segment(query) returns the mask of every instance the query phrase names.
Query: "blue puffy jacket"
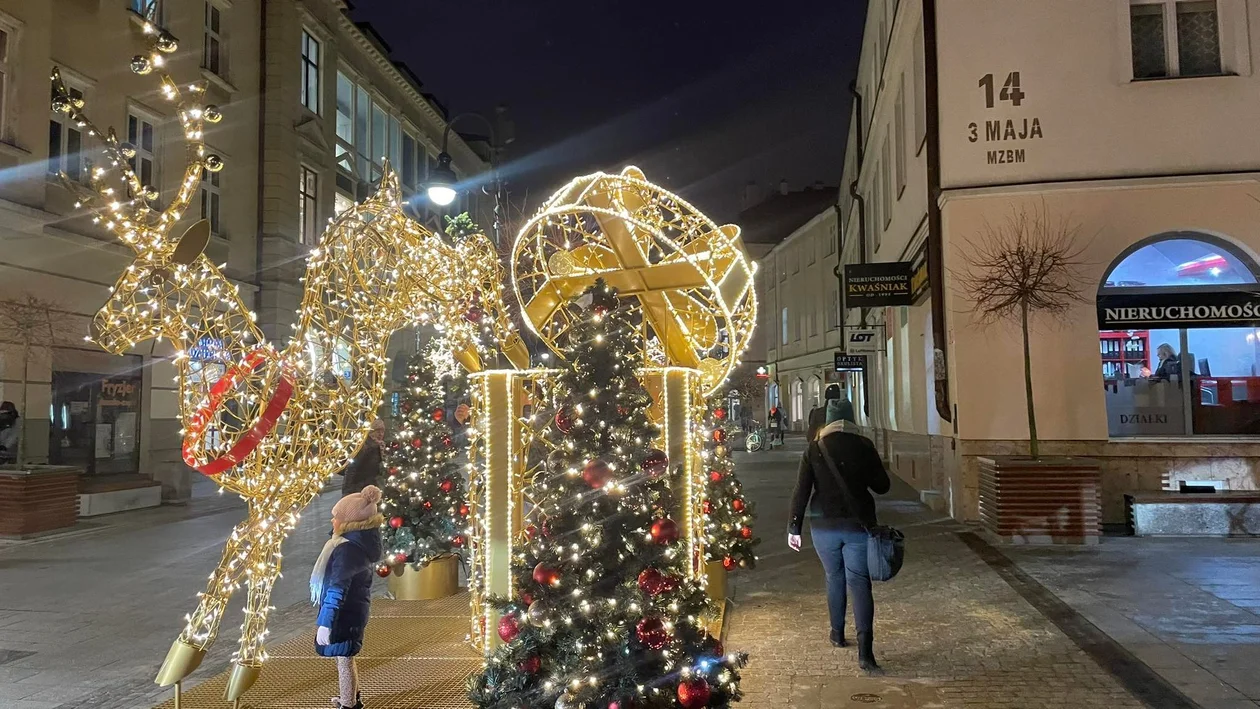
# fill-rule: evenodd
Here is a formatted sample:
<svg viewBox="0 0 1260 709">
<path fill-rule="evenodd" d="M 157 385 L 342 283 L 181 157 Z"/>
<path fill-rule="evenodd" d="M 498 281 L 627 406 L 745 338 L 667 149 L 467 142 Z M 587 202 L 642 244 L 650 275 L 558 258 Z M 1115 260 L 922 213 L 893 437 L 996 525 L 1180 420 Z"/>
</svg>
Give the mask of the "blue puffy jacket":
<svg viewBox="0 0 1260 709">
<path fill-rule="evenodd" d="M 379 527 L 344 532 L 345 542 L 340 544 L 333 550 L 325 572 L 317 625 L 331 628 L 329 645 L 315 645 L 316 654 L 324 657 L 353 656 L 360 652 L 369 615 L 374 566 L 382 556 L 382 544 Z"/>
</svg>

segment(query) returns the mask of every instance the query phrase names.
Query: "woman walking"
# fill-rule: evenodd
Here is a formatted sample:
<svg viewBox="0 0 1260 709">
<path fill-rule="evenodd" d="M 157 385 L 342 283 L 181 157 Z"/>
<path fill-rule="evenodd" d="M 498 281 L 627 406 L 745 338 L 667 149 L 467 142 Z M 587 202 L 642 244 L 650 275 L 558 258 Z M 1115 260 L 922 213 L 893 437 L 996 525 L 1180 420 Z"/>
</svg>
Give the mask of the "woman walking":
<svg viewBox="0 0 1260 709">
<path fill-rule="evenodd" d="M 874 446 L 869 439 L 845 428 L 855 425 L 853 407 L 847 399 L 830 399 L 826 406 L 826 423 L 810 443 L 800 462 L 797 485 L 793 494 L 788 539 L 789 546 L 799 552 L 801 545 L 801 530 L 808 505 L 813 544 L 825 570 L 832 645 L 847 647 L 844 630 L 848 595 L 853 597 L 854 624 L 857 632 L 859 667 L 869 674 L 882 674 L 873 654 L 874 603 L 867 561 L 868 528 L 877 524 L 874 499 L 870 493 L 885 494 L 890 488 L 890 479 Z"/>
<path fill-rule="evenodd" d="M 365 627 L 368 623 L 373 578 L 372 567 L 381 558 L 382 546 L 379 528 L 384 521 L 376 506 L 381 497 L 381 490 L 372 484 L 361 491 L 347 495 L 335 504 L 332 512 L 334 534 L 325 545 L 313 568 L 310 585 L 312 602 L 319 607 L 315 650 L 320 656 L 337 658 L 340 697 L 334 700 L 341 709 L 363 709 L 354 657 L 361 651 Z"/>
</svg>

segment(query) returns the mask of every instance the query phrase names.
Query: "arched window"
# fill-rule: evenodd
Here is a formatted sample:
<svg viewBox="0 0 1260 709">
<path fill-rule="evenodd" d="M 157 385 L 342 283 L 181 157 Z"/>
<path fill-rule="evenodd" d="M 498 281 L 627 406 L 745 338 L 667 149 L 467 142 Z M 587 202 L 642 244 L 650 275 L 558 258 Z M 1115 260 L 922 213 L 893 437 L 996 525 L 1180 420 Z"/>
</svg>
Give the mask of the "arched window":
<svg viewBox="0 0 1260 709">
<path fill-rule="evenodd" d="M 790 415 L 792 423 L 798 423 L 803 420 L 804 398 L 804 384 L 802 380 L 798 378 L 792 382 L 792 397 Z"/>
<path fill-rule="evenodd" d="M 813 376 L 810 381 L 810 398 L 809 409 L 821 407 L 822 393 L 822 385 L 821 380 L 818 376 Z"/>
<path fill-rule="evenodd" d="M 1130 247 L 1112 263 L 1098 291 L 1099 348 L 1108 416 L 1110 436 L 1214 434 L 1260 434 L 1260 281 L 1255 261 L 1239 247 L 1219 237 L 1193 232 L 1175 232 L 1151 237 Z"/>
</svg>

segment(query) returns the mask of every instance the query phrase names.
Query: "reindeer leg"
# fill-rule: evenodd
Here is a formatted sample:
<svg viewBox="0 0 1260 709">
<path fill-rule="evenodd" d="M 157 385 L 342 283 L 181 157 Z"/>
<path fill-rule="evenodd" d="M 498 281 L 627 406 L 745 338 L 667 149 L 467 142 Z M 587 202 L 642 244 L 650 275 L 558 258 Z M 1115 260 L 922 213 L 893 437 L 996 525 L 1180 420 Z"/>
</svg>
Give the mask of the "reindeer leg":
<svg viewBox="0 0 1260 709">
<path fill-rule="evenodd" d="M 247 579 L 249 588 L 239 648 L 233 659 L 233 667 L 226 690 L 226 700 L 236 701 L 253 686 L 260 674 L 263 663 L 267 658 L 264 646 L 268 632 L 266 626 L 268 617 L 271 610 L 270 597 L 281 568 L 281 546 L 288 531 L 284 525 L 275 525 L 265 531 L 250 560 L 250 569 Z"/>
<path fill-rule="evenodd" d="M 220 563 L 211 575 L 205 591 L 199 594 L 199 603 L 195 612 L 186 618 L 186 626 L 171 648 L 155 680 L 158 685 L 165 687 L 178 683 L 194 671 L 203 659 L 207 649 L 214 641 L 230 596 L 238 587 L 238 580 L 247 567 L 246 560 L 254 543 L 249 532 L 254 524 L 251 519 L 237 525 L 225 546 Z"/>
</svg>

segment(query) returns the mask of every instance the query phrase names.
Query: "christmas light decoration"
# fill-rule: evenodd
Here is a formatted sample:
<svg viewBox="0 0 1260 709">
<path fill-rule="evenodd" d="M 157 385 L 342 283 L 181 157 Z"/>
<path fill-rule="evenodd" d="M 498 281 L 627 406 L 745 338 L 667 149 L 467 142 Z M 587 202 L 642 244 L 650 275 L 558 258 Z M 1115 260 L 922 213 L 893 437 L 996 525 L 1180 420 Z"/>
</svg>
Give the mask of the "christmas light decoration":
<svg viewBox="0 0 1260 709">
<path fill-rule="evenodd" d="M 704 424 L 709 434 L 702 437 L 707 442 L 703 454 L 703 467 L 709 473 L 705 478 L 702 508 L 705 540 L 705 557 L 710 562 L 719 563 L 728 571 L 756 566 L 755 548 L 761 541 L 750 533 L 755 516 L 754 506 L 743 496 L 742 485 L 735 473 L 735 465 L 728 446 L 718 442 L 728 440 L 734 436 L 734 424 L 726 417 L 723 400 L 716 396 L 708 405 L 709 414 Z M 749 537 L 742 534 L 744 529 L 749 529 Z M 713 435 L 720 431 L 722 435 Z"/>
<path fill-rule="evenodd" d="M 246 500 L 249 514 L 233 531 L 199 601 L 156 678 L 163 687 L 180 682 L 198 666 L 218 632 L 231 595 L 248 585 L 244 621 L 226 696 L 235 701 L 256 681 L 264 661 L 271 590 L 281 568 L 281 544 L 329 476 L 341 469 L 362 444 L 383 397 L 388 362 L 385 349 L 391 333 L 406 325 L 428 323 L 444 331 L 464 359 L 477 366 L 475 340 L 489 328 L 506 351 L 519 359 L 523 346 L 501 312 L 487 312 L 478 325 L 461 317 L 471 304 L 497 293 L 502 276 L 496 252 L 487 239 L 472 237 L 449 244 L 405 216 L 397 177 L 387 164 L 377 194 L 334 219 L 308 259 L 304 294 L 292 337 L 283 350 L 267 343 L 237 289 L 203 253 L 211 233 L 204 219 L 173 238 L 205 172 L 223 170 L 223 159 L 204 150 L 203 126 L 221 119 L 221 111 L 204 103 L 205 83 L 182 87 L 163 71 L 164 58 L 177 48 L 173 36 L 157 25 L 151 12 L 144 25 L 152 50 L 130 61 L 134 73 L 155 75 L 183 130 L 187 156 L 182 180 L 164 210 L 156 208 L 159 186 L 143 184 L 132 165 L 136 147 L 119 141 L 113 130 L 100 131 L 86 115 L 83 99 L 71 95 L 54 70 L 52 107 L 100 142 L 106 164 L 88 166 L 88 186 L 61 176 L 65 185 L 96 213 L 96 222 L 137 253 L 113 288 L 108 302 L 95 314 L 89 339 L 118 355 L 149 339 L 169 339 L 174 345 L 185 461 Z M 225 368 L 223 377 L 214 377 L 205 360 Z"/>
</svg>

